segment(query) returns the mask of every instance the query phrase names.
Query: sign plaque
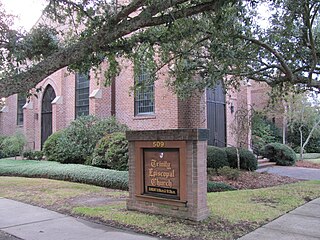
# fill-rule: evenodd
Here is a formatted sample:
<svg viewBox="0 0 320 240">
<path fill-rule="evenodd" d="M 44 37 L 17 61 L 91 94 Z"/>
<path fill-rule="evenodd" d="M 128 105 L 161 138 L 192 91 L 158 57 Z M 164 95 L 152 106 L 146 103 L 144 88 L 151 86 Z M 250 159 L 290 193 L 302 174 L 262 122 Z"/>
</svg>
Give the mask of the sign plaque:
<svg viewBox="0 0 320 240">
<path fill-rule="evenodd" d="M 144 150 L 143 158 L 144 162 L 144 194 L 163 198 L 180 199 L 180 156 L 178 148 L 148 148 Z"/>
</svg>

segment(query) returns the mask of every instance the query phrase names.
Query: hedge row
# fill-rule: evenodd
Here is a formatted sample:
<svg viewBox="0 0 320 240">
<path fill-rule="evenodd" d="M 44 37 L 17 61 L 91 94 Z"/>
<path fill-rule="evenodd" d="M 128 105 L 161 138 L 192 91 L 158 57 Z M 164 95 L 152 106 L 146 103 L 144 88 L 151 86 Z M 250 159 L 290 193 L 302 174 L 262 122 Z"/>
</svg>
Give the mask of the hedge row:
<svg viewBox="0 0 320 240">
<path fill-rule="evenodd" d="M 90 184 L 115 189 L 128 190 L 128 171 L 119 171 L 99 168 L 95 167 L 76 164 L 62 164 L 55 162 L 42 161 L 24 160 L 10 160 L 2 159 L 0 162 L 0 175 L 5 176 L 15 176 L 28 177 L 45 178 Z"/>
</svg>

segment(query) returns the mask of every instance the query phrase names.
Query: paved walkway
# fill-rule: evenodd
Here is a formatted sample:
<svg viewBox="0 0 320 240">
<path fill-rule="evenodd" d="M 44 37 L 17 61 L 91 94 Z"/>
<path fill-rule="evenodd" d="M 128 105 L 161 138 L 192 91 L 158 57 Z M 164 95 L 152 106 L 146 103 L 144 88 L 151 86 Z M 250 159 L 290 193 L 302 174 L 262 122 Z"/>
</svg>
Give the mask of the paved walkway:
<svg viewBox="0 0 320 240">
<path fill-rule="evenodd" d="M 275 174 L 283 176 L 286 176 L 303 180 L 320 180 L 320 169 L 307 168 L 297 167 L 276 166 L 275 166 L 271 166 L 273 167 L 269 167 L 258 169 L 257 172 L 266 172 Z"/>
<path fill-rule="evenodd" d="M 16 240 L 18 239 L 31 240 L 106 240 L 110 239 L 114 240 L 118 239 L 125 240 L 156 240 L 157 238 L 125 231 L 79 219 L 68 216 L 38 207 L 3 198 L 0 198 L 0 240 Z M 6 235 L 7 233 L 13 235 L 13 236 Z"/>
<path fill-rule="evenodd" d="M 248 234 L 239 239 L 241 240 L 313 240 L 320 239 L 320 198 L 318 198 L 288 213 Z"/>
</svg>

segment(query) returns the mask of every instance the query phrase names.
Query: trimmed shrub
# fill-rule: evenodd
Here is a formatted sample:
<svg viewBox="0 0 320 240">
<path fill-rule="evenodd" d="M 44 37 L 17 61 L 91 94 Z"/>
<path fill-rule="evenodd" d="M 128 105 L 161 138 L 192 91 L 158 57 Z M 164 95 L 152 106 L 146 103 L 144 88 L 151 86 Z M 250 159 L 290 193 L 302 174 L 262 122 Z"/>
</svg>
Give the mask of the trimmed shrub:
<svg viewBox="0 0 320 240">
<path fill-rule="evenodd" d="M 99 140 L 107 133 L 111 133 L 117 131 L 123 131 L 127 129 L 126 125 L 119 124 L 114 117 L 103 119 L 93 116 L 84 116 L 77 119 L 71 123 L 69 127 L 62 131 L 61 134 L 57 136 L 51 141 L 49 137 L 45 144 L 44 150 L 46 156 L 48 160 L 61 162 L 62 163 L 79 163 L 77 164 L 91 163 L 91 159 L 96 145 Z"/>
<path fill-rule="evenodd" d="M 13 135 L 14 136 L 5 137 L 2 142 L 1 146 L 3 155 L 6 157 L 14 157 L 20 155 L 22 156 L 23 152 L 23 149 L 26 143 L 26 141 L 25 136 L 21 133 L 18 132 Z"/>
<path fill-rule="evenodd" d="M 224 167 L 217 169 L 217 171 L 218 175 L 223 176 L 224 176 L 229 180 L 236 180 L 238 179 L 240 175 L 240 171 L 238 169 L 227 167 L 229 166 L 224 166 Z"/>
<path fill-rule="evenodd" d="M 236 188 L 234 188 L 234 187 L 224 183 L 220 182 L 216 182 L 208 181 L 207 186 L 207 192 L 216 192 L 229 191 L 236 190 Z"/>
<path fill-rule="evenodd" d="M 217 169 L 225 166 L 229 166 L 229 162 L 228 161 L 226 152 L 221 148 L 212 146 L 208 146 L 207 151 L 207 167 Z"/>
<path fill-rule="evenodd" d="M 43 148 L 43 152 L 46 157 L 47 160 L 50 161 L 59 161 L 58 157 L 59 153 L 59 149 L 57 148 L 59 140 L 63 135 L 63 131 L 59 131 L 54 133 L 50 136 L 48 138 L 45 142 Z"/>
<path fill-rule="evenodd" d="M 99 141 L 95 149 L 93 154 L 92 165 L 116 170 L 128 170 L 128 142 L 125 137 L 125 134 L 121 132 L 117 132 L 105 136 Z"/>
<path fill-rule="evenodd" d="M 239 150 L 240 160 L 240 168 L 246 170 L 252 171 L 257 169 L 257 160 L 254 154 L 250 151 L 249 150 L 240 148 Z M 235 147 L 228 147 L 223 149 L 226 151 L 227 157 L 230 167 L 235 168 L 239 167 L 238 166 L 237 161 L 238 163 L 237 156 L 237 151 Z"/>
<path fill-rule="evenodd" d="M 276 162 L 277 165 L 287 166 L 291 166 L 295 164 L 297 158 L 295 153 L 291 148 L 286 145 L 278 143 L 270 143 L 272 144 L 268 144 L 265 146 L 264 157 L 268 158 L 271 161 Z"/>
</svg>

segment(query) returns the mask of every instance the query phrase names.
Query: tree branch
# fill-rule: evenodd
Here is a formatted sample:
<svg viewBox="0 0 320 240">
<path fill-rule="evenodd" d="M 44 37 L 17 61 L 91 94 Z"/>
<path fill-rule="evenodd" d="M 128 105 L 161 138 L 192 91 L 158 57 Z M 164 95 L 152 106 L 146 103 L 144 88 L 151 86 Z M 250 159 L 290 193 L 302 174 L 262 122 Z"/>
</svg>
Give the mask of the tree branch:
<svg viewBox="0 0 320 240">
<path fill-rule="evenodd" d="M 282 67 L 282 71 L 286 76 L 289 79 L 294 79 L 294 76 L 291 70 L 288 65 L 287 65 L 285 60 L 278 51 L 277 51 L 268 44 L 259 40 L 249 37 L 244 36 L 242 35 L 237 36 L 241 39 L 249 41 L 265 49 L 275 56 L 277 60 L 278 60 Z"/>
<path fill-rule="evenodd" d="M 17 74 L 13 73 L 0 77 L 0 96 L 5 97 L 23 91 L 27 91 L 31 89 L 48 76 L 60 69 L 75 63 L 80 62 L 92 53 L 110 50 L 110 45 L 116 41 L 136 31 L 147 27 L 161 25 L 172 20 L 172 16 L 176 19 L 187 17 L 206 11 L 212 11 L 217 9 L 217 4 L 221 4 L 221 0 L 207 0 L 205 4 L 197 3 L 186 9 L 173 11 L 173 8 L 176 4 L 190 1 L 184 0 L 174 0 L 158 1 L 154 4 L 149 5 L 138 15 L 133 17 L 129 20 L 124 18 L 138 8 L 145 1 L 139 0 L 135 0 L 121 11 L 113 16 L 107 21 L 105 21 L 103 27 L 98 29 L 97 33 L 86 38 L 82 39 L 67 47 L 59 50 L 25 71 Z M 155 17 L 150 17 L 154 12 L 155 6 L 159 6 L 159 11 L 158 13 L 166 11 L 166 14 Z M 115 26 L 113 23 L 120 21 Z M 159 5 L 161 1 L 162 5 Z"/>
</svg>

